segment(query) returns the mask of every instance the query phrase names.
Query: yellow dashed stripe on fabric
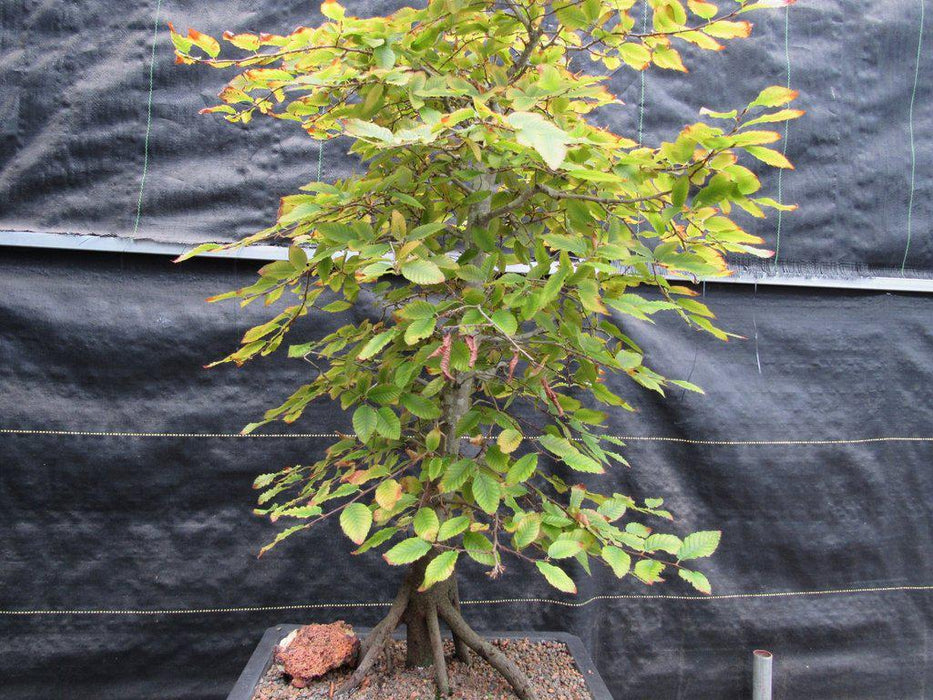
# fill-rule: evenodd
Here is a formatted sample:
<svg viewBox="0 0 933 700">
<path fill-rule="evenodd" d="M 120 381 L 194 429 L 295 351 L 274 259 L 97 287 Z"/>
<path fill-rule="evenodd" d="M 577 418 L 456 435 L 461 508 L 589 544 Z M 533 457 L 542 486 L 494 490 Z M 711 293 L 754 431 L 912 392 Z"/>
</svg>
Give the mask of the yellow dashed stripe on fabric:
<svg viewBox="0 0 933 700">
<path fill-rule="evenodd" d="M 225 438 L 256 439 L 307 439 L 338 438 L 343 437 L 337 433 L 272 433 L 243 435 L 239 433 L 195 433 L 65 430 L 19 429 L 0 428 L 0 434 L 17 435 L 93 437 L 170 438 L 203 438 L 208 439 Z M 739 440 L 709 440 L 662 436 L 606 435 L 609 437 L 630 442 L 666 442 L 699 445 L 720 446 L 785 446 L 862 444 L 896 442 L 933 442 L 933 437 L 923 436 L 891 436 L 860 438 L 819 439 Z M 539 436 L 530 436 L 526 439 L 537 440 Z"/>
<path fill-rule="evenodd" d="M 596 595 L 580 601 L 567 601 L 548 598 L 506 598 L 462 601 L 462 605 L 545 604 L 573 608 L 581 608 L 597 602 L 619 600 L 664 600 L 698 602 L 710 602 L 728 600 L 834 596 L 899 592 L 933 592 L 933 585 L 905 585 L 898 586 L 831 589 L 808 591 L 787 591 L 723 594 L 705 596 L 689 595 L 624 594 L 610 595 Z M 373 608 L 390 607 L 392 602 L 336 602 L 281 605 L 196 608 L 186 609 L 92 609 L 56 610 L 45 609 L 23 610 L 0 610 L 0 616 L 113 615 L 141 615 L 145 616 L 164 615 L 220 614 L 342 608 Z"/>
</svg>

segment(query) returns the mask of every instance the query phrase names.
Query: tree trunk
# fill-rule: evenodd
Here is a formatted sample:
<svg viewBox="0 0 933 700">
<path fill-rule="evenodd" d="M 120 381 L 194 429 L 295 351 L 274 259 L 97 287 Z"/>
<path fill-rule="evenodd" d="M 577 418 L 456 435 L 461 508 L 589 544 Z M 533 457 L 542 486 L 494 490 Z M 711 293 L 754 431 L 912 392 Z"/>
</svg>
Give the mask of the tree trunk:
<svg viewBox="0 0 933 700">
<path fill-rule="evenodd" d="M 434 667 L 435 680 L 439 694 L 443 696 L 450 694 L 450 684 L 439 623 L 442 619 L 453 633 L 456 655 L 461 660 L 469 661 L 469 649 L 473 649 L 503 675 L 521 700 L 538 700 L 534 690 L 524 673 L 501 652 L 471 629 L 460 614 L 456 578 L 456 574 L 423 592 L 417 590 L 423 580 L 426 566 L 436 554 L 431 553 L 411 565 L 404 581 L 386 617 L 375 626 L 361 645 L 357 668 L 339 691 L 339 696 L 346 696 L 358 687 L 384 650 L 397 626 L 402 623 L 406 624 L 407 646 L 407 666 L 412 667 Z"/>
</svg>

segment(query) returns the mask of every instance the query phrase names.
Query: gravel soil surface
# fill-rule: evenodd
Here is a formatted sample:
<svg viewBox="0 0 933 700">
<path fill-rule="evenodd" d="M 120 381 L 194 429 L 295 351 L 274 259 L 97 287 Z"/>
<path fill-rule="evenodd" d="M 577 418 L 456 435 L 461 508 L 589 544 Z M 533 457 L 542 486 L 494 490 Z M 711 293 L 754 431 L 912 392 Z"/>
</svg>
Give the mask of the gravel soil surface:
<svg viewBox="0 0 933 700">
<path fill-rule="evenodd" d="M 492 641 L 526 673 L 542 698 L 549 700 L 593 700 L 566 644 L 556 641 L 530 641 L 525 638 Z M 395 640 L 389 646 L 359 689 L 349 697 L 353 700 L 434 700 L 436 696 L 432 669 L 405 669 L 405 641 Z M 452 641 L 446 640 L 445 648 L 453 700 L 514 700 L 515 696 L 504 679 L 483 660 L 473 653 L 471 666 L 466 666 L 454 658 Z M 350 669 L 335 670 L 301 689 L 292 687 L 279 666 L 273 664 L 264 676 L 253 696 L 253 700 L 328 700 L 351 673 Z"/>
</svg>

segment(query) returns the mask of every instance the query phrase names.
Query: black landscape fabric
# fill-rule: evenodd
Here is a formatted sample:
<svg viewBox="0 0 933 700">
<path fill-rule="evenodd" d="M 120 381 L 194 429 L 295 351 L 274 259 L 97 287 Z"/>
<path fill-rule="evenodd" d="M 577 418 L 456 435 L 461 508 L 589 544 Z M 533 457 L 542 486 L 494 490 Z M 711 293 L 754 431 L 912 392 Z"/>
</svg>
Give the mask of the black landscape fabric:
<svg viewBox="0 0 933 700">
<path fill-rule="evenodd" d="M 278 623 L 344 619 L 368 626 L 384 611 L 370 607 L 231 611 L 224 608 L 388 601 L 401 575 L 372 553 L 353 558 L 349 543 L 332 523 L 290 540 L 259 561 L 255 555 L 277 528 L 252 514 L 255 474 L 319 458 L 328 438 L 238 438 L 229 436 L 283 398 L 307 371 L 300 360 L 265 358 L 239 370 L 227 365 L 206 371 L 202 365 L 227 353 L 264 310 L 203 303 L 207 296 L 247 282 L 255 267 L 244 262 L 197 260 L 175 266 L 163 257 L 0 250 L 0 395 L 0 694 L 4 698 L 223 698 L 266 627 Z M 722 546 L 705 567 L 718 597 L 704 600 L 677 578 L 650 588 L 599 569 L 592 578 L 574 568 L 581 594 L 563 597 L 516 561 L 498 582 L 466 563 L 462 593 L 473 602 L 465 611 L 477 628 L 565 630 L 582 637 L 616 698 L 749 698 L 752 649 L 775 652 L 775 698 L 921 699 L 933 688 L 930 636 L 933 628 L 933 477 L 930 438 L 933 312 L 929 297 L 872 292 L 820 292 L 707 284 L 705 296 L 725 327 L 748 338 L 724 343 L 667 322 L 627 324 L 656 369 L 706 387 L 706 396 L 677 393 L 657 401 L 621 376 L 611 386 L 632 398 L 638 413 L 612 412 L 607 430 L 621 436 L 678 438 L 685 442 L 631 439 L 624 451 L 633 466 L 603 476 L 602 485 L 639 497 L 663 496 L 676 517 L 675 532 L 722 528 Z M 274 425 L 267 432 L 326 433 L 351 430 L 347 416 L 320 401 L 294 426 Z M 376 310 L 365 303 L 358 311 L 308 316 L 293 332 L 298 343 Z M 579 606 L 495 600 L 545 597 Z M 104 432 L 100 435 L 42 434 L 42 430 Z"/>
<path fill-rule="evenodd" d="M 256 120 L 245 127 L 225 123 L 219 115 L 198 116 L 199 109 L 216 103 L 216 94 L 234 72 L 175 65 L 166 22 L 218 36 L 225 30 L 283 33 L 322 22 L 316 3 L 305 0 L 71 0 L 67 2 L 4 0 L 0 5 L 0 229 L 120 235 L 183 242 L 229 239 L 263 228 L 272 220 L 279 198 L 319 175 L 328 182 L 361 170 L 345 138 L 327 143 L 323 151 L 295 125 Z M 607 85 L 625 104 L 602 109 L 594 118 L 600 125 L 655 146 L 698 118 L 699 108 L 729 109 L 747 104 L 764 85 L 789 83 L 802 94 L 796 104 L 809 113 L 787 126 L 786 152 L 799 169 L 767 176 L 765 185 L 772 195 L 800 205 L 800 211 L 764 222 L 744 221 L 777 251 L 778 263 L 820 274 L 906 269 L 925 276 L 933 272 L 933 112 L 930 108 L 933 31 L 923 32 L 923 0 L 801 0 L 789 9 L 750 14 L 756 26 L 751 39 L 728 42 L 720 53 L 686 51 L 689 75 L 652 68 L 643 74 L 621 69 Z M 344 0 L 350 14 L 375 17 L 416 2 Z M 595 65 L 581 60 L 579 69 L 594 70 Z"/>
</svg>

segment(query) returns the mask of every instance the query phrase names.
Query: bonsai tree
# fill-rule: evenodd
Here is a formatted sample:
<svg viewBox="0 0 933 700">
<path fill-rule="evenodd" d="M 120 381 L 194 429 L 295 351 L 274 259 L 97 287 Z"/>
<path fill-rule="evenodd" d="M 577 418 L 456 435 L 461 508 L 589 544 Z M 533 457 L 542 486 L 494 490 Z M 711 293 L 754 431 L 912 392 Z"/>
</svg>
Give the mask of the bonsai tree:
<svg viewBox="0 0 933 700">
<path fill-rule="evenodd" d="M 234 243 L 202 245 L 181 257 L 269 242 L 287 244 L 288 258 L 266 264 L 251 285 L 212 298 L 277 304 L 273 318 L 246 331 L 240 347 L 219 362 L 243 363 L 279 350 L 289 336 L 288 356 L 304 359 L 295 392 L 244 432 L 274 421 L 295 422 L 311 402 L 326 396 L 352 415 L 352 426 L 312 464 L 294 465 L 258 477 L 259 514 L 289 524 L 262 551 L 329 518 L 336 518 L 359 554 L 379 548 L 388 566 L 409 568 L 391 610 L 362 644 L 358 665 L 342 692 L 359 685 L 399 623 L 407 625 L 407 663 L 433 666 L 439 692 L 450 692 L 438 620 L 451 628 L 458 657 L 468 662 L 471 648 L 502 673 L 521 699 L 536 697 L 530 682 L 512 662 L 470 628 L 459 609 L 455 568 L 469 558 L 499 579 L 511 559 L 524 560 L 560 592 L 575 593 L 570 560 L 589 572 L 592 560 L 651 586 L 672 573 L 706 594 L 711 586 L 694 562 L 716 550 L 721 533 L 708 529 L 681 537 L 656 529 L 672 517 L 660 499 L 600 490 L 600 475 L 626 464 L 618 439 L 604 432 L 607 411 L 632 411 L 631 399 L 608 387 L 606 377 L 617 373 L 660 395 L 672 385 L 699 392 L 691 383 L 666 378 L 647 366 L 627 327 L 665 311 L 722 340 L 729 338 L 684 280 L 728 275 L 727 253 L 768 257 L 760 238 L 740 227 L 735 214 L 761 219 L 765 208 L 792 209 L 758 193 L 761 184 L 749 165 L 792 167 L 780 152 L 767 146 L 780 137 L 762 126 L 802 115 L 784 107 L 797 93 L 780 86 L 767 87 L 744 108 L 710 112 L 668 141 L 652 147 L 592 125 L 587 118 L 597 108 L 621 104 L 604 86 L 609 72 L 650 66 L 685 72 L 678 45 L 718 51 L 723 40 L 748 36 L 752 26 L 743 18 L 753 10 L 787 5 L 789 0 L 647 0 L 651 23 L 642 31 L 636 0 L 430 0 L 423 9 L 404 8 L 386 17 L 360 19 L 329 0 L 320 9 L 328 22 L 282 35 L 241 33 L 222 36 L 240 53 L 222 58 L 217 40 L 194 30 L 171 34 L 179 63 L 239 69 L 207 111 L 244 125 L 258 114 L 292 123 L 318 141 L 348 135 L 367 172 L 333 183 L 311 182 L 283 199 L 273 225 Z M 319 338 L 292 338 L 311 308 L 335 314 L 349 309 L 366 290 L 378 300 L 379 314 Z M 594 63 L 604 75 L 580 70 Z"/>
</svg>

